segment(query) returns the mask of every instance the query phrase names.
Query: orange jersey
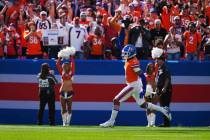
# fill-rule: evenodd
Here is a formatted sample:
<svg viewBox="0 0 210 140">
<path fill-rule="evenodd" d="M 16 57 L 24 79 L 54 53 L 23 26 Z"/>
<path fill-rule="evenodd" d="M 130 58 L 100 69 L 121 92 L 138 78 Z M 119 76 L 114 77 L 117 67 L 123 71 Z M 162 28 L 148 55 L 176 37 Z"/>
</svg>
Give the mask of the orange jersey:
<svg viewBox="0 0 210 140">
<path fill-rule="evenodd" d="M 129 15 L 131 15 L 131 17 L 133 17 L 134 22 L 138 22 L 140 18 L 141 20 L 142 16 L 142 11 L 137 9 L 137 10 L 132 11 Z"/>
<path fill-rule="evenodd" d="M 108 12 L 107 11 L 103 9 L 99 9 L 98 11 L 97 9 L 97 14 L 104 16 L 102 15 L 108 15 Z"/>
<path fill-rule="evenodd" d="M 164 28 L 168 31 L 169 31 L 169 29 L 171 26 L 170 18 L 171 16 L 171 12 L 170 14 L 167 8 L 167 6 L 164 6 L 162 10 L 163 10 L 161 15 L 162 19 L 162 24 Z"/>
<path fill-rule="evenodd" d="M 175 16 L 179 16 L 179 8 L 177 6 L 173 6 L 171 9 L 170 21 L 173 25 L 174 23 L 174 18 Z"/>
<path fill-rule="evenodd" d="M 197 51 L 198 44 L 201 42 L 201 34 L 197 32 L 197 33 L 192 34 L 188 31 L 187 30 L 184 34 L 185 39 L 186 41 L 185 42 L 186 52 L 189 53 L 193 53 Z"/>
<path fill-rule="evenodd" d="M 24 37 L 26 26 L 22 24 L 19 24 L 18 27 L 19 33 L 21 36 L 21 45 L 24 49 L 27 45 L 27 43 L 25 39 L 24 38 Z"/>
<path fill-rule="evenodd" d="M 208 22 L 210 25 L 210 6 L 207 6 L 205 10 L 205 13 L 208 18 Z"/>
<path fill-rule="evenodd" d="M 154 28 L 155 28 L 155 23 L 154 23 L 157 18 L 158 20 L 158 16 L 154 17 L 147 17 L 145 18 L 149 24 L 147 26 L 149 30 L 150 28 L 150 30 Z"/>
<path fill-rule="evenodd" d="M 131 59 L 124 63 L 126 64 L 124 65 L 125 71 L 125 75 L 126 81 L 127 83 L 131 83 L 136 81 L 140 78 L 138 78 L 139 76 L 134 70 L 135 68 L 139 68 L 139 60 L 135 57 Z"/>
<path fill-rule="evenodd" d="M 12 5 L 14 6 L 9 7 L 7 11 L 6 12 L 6 16 L 10 18 L 9 19 L 8 22 L 11 23 L 16 23 L 18 18 L 20 7 L 21 6 L 16 6 Z"/>
<path fill-rule="evenodd" d="M 42 54 L 41 47 L 41 42 L 39 41 L 41 41 L 39 37 L 38 37 L 40 33 L 41 32 L 36 32 L 32 33 L 27 41 L 27 55 L 38 55 Z M 25 39 L 25 36 L 30 32 L 26 31 L 25 30 L 24 37 Z"/>
<path fill-rule="evenodd" d="M 121 25 L 114 20 L 112 20 L 111 19 L 110 24 L 114 29 L 117 33 L 120 33 L 122 27 L 121 26 Z M 127 45 L 128 44 L 129 30 L 125 30 L 125 34 L 124 45 Z"/>
<path fill-rule="evenodd" d="M 183 26 L 188 27 L 188 24 L 192 21 L 194 21 L 194 18 L 190 15 L 185 16 L 181 15 L 180 14 L 181 20 L 181 22 Z"/>
<path fill-rule="evenodd" d="M 80 21 L 80 25 L 84 26 L 86 28 L 90 25 L 90 21 L 86 21 L 88 20 L 84 21 Z"/>
<path fill-rule="evenodd" d="M 91 49 L 91 54 L 94 55 L 103 55 L 103 51 L 104 47 L 103 46 L 105 41 L 104 37 L 100 36 L 102 37 L 98 37 L 94 35 L 90 35 L 88 38 L 88 42 L 89 40 L 92 44 Z"/>
<path fill-rule="evenodd" d="M 17 53 L 17 47 L 19 47 L 20 43 L 20 38 L 18 36 L 12 35 L 14 36 L 8 37 L 8 38 L 6 42 L 7 42 L 7 46 L 6 44 L 7 48 L 7 55 L 16 55 Z"/>
</svg>

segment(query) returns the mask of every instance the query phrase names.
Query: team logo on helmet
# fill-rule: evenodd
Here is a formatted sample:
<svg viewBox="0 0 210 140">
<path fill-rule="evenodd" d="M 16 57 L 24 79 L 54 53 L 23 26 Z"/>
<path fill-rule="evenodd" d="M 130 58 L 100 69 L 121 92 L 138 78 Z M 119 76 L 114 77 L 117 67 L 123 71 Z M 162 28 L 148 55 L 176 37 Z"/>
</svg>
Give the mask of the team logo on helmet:
<svg viewBox="0 0 210 140">
<path fill-rule="evenodd" d="M 134 46 L 130 44 L 126 45 L 122 50 L 122 55 L 121 55 L 123 59 L 126 59 L 124 60 L 134 57 L 136 54 L 136 50 L 135 46 Z"/>
</svg>

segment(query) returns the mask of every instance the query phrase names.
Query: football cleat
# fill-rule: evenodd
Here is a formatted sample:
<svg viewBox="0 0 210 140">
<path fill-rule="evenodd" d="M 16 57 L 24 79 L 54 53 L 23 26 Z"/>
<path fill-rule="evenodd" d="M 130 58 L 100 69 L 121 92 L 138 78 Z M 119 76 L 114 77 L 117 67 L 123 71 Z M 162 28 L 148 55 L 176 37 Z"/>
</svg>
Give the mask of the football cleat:
<svg viewBox="0 0 210 140">
<path fill-rule="evenodd" d="M 109 127 L 113 127 L 115 122 L 116 121 L 107 120 L 109 121 L 107 121 L 104 123 L 100 124 L 100 127 L 104 127 L 105 128 Z"/>
</svg>

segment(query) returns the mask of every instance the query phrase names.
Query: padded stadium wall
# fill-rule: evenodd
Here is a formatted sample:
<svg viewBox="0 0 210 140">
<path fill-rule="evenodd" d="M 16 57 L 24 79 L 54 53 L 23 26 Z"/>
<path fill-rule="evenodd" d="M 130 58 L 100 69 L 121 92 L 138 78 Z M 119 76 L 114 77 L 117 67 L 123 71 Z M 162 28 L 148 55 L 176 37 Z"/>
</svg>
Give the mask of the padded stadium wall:
<svg viewBox="0 0 210 140">
<path fill-rule="evenodd" d="M 123 63 L 122 61 L 78 61 L 76 63 L 76 73 L 74 77 L 74 85 L 75 95 L 73 98 L 73 108 L 72 125 L 97 125 L 109 119 L 111 112 L 112 104 L 112 100 L 115 96 L 125 85 Z M 43 62 L 47 62 L 55 72 L 57 78 L 60 82 L 60 77 L 55 67 L 55 60 L 0 60 L 0 124 L 36 124 L 37 113 L 39 108 L 38 87 L 36 76 L 40 71 L 40 67 Z M 173 94 L 171 107 L 173 119 L 172 121 L 172 125 L 177 126 L 203 126 L 210 125 L 210 62 L 206 62 L 168 61 L 167 64 L 172 74 Z M 129 125 L 138 126 L 147 124 L 145 112 L 144 110 L 139 108 L 132 98 L 127 101 L 128 102 L 122 103 L 121 110 L 117 119 L 116 125 Z M 59 93 L 58 91 L 60 84 L 56 85 L 56 124 L 61 124 L 61 120 L 59 98 Z M 157 125 L 163 121 L 160 113 L 157 113 Z M 141 66 L 144 71 L 148 61 L 141 61 Z M 48 111 L 46 108 L 44 121 L 47 125 L 47 119 Z"/>
</svg>

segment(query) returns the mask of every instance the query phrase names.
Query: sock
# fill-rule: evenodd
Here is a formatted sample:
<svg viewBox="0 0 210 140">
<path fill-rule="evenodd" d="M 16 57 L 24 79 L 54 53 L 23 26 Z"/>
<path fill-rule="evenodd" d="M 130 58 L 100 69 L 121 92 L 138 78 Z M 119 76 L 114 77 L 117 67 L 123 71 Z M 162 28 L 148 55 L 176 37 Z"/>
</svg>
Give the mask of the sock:
<svg viewBox="0 0 210 140">
<path fill-rule="evenodd" d="M 147 116 L 148 126 L 152 125 L 151 124 L 150 122 L 151 118 L 150 120 L 150 114 L 147 114 Z"/>
<path fill-rule="evenodd" d="M 62 114 L 63 125 L 65 125 L 67 122 L 67 112 Z"/>
<path fill-rule="evenodd" d="M 151 104 L 153 103 L 148 103 L 147 109 L 158 111 L 162 112 L 163 114 L 164 110 L 162 107 L 161 107 L 157 105 Z"/>
<path fill-rule="evenodd" d="M 155 113 L 151 113 L 150 116 L 151 121 L 150 125 L 154 125 L 153 126 L 155 125 L 156 115 Z"/>
<path fill-rule="evenodd" d="M 111 118 L 110 119 L 111 121 L 115 121 L 116 118 L 119 111 L 117 110 L 112 110 Z"/>
<path fill-rule="evenodd" d="M 67 113 L 67 119 L 66 122 L 68 126 L 70 123 L 72 114 L 71 113 Z"/>
</svg>

